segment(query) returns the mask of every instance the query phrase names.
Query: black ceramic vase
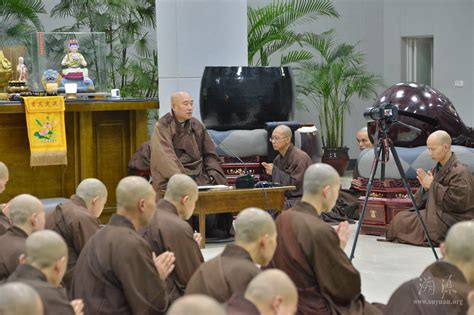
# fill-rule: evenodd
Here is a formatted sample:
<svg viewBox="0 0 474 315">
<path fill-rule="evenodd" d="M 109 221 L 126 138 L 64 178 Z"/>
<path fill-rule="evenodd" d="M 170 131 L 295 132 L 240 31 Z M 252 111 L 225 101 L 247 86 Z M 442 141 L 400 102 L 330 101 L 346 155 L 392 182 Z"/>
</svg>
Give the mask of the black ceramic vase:
<svg viewBox="0 0 474 315">
<path fill-rule="evenodd" d="M 293 75 L 289 67 L 236 67 L 206 67 L 202 77 L 200 95 L 200 108 L 201 118 L 205 126 L 209 129 L 221 130 L 242 129 L 254 129 L 263 128 L 266 122 L 273 121 L 287 121 L 293 118 L 295 107 L 295 99 Z"/>
</svg>

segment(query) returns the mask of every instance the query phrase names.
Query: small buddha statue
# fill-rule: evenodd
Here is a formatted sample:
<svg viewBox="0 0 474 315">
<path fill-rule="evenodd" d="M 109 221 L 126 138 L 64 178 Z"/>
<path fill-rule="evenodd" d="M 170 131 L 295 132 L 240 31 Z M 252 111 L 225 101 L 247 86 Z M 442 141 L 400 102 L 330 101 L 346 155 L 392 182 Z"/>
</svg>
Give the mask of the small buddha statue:
<svg viewBox="0 0 474 315">
<path fill-rule="evenodd" d="M 64 57 L 61 63 L 62 66 L 66 68 L 62 71 L 64 77 L 68 78 L 69 74 L 75 74 L 82 73 L 83 78 L 88 78 L 88 69 L 86 68 L 87 64 L 82 54 L 78 52 L 79 47 L 79 43 L 77 39 L 70 39 L 67 44 L 67 49 L 68 51 Z M 71 76 L 74 77 L 74 75 Z"/>
</svg>

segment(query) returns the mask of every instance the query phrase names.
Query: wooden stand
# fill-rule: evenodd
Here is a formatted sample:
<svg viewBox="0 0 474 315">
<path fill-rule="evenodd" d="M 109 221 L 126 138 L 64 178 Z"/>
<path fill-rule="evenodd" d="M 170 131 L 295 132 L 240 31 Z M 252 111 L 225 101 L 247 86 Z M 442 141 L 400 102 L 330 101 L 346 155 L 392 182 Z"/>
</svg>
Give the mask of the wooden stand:
<svg viewBox="0 0 474 315">
<path fill-rule="evenodd" d="M 10 180 L 5 191 L 0 197 L 0 202 L 6 202 L 18 194 L 27 193 L 34 195 L 39 198 L 70 197 L 81 180 L 91 177 L 99 178 L 108 188 L 108 200 L 101 218 L 102 223 L 106 223 L 111 215 L 115 210 L 116 201 L 115 190 L 120 179 L 127 175 L 127 164 L 133 154 L 143 142 L 147 141 L 147 110 L 159 108 L 159 103 L 157 99 L 95 99 L 87 100 L 66 101 L 65 122 L 66 126 L 68 158 L 68 165 L 61 166 L 29 167 L 30 152 L 25 119 L 24 106 L 18 102 L 0 102 L 0 159 L 8 166 L 10 173 Z"/>
</svg>

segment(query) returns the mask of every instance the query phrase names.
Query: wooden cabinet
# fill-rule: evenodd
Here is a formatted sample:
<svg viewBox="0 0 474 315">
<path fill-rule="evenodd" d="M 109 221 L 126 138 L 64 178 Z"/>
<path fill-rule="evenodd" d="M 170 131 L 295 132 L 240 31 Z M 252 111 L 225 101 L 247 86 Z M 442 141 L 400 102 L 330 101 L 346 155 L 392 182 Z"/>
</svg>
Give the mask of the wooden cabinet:
<svg viewBox="0 0 474 315">
<path fill-rule="evenodd" d="M 147 110 L 159 108 L 159 103 L 157 99 L 122 99 L 118 100 L 100 99 L 88 100 L 66 101 L 65 122 L 66 126 L 68 157 L 68 164 L 63 166 L 30 167 L 29 163 L 30 155 L 29 145 L 27 136 L 24 106 L 18 102 L 0 102 L 0 160 L 7 164 L 10 171 L 10 180 L 5 191 L 0 197 L 0 202 L 5 202 L 17 195 L 23 193 L 29 193 L 41 198 L 64 197 L 68 198 L 73 194 L 78 183 L 82 180 L 89 177 L 95 177 L 104 182 L 108 190 L 108 200 L 101 218 L 102 223 L 106 223 L 111 214 L 115 211 L 115 188 L 120 179 L 127 175 L 127 164 L 131 157 L 142 143 L 147 141 Z"/>
</svg>

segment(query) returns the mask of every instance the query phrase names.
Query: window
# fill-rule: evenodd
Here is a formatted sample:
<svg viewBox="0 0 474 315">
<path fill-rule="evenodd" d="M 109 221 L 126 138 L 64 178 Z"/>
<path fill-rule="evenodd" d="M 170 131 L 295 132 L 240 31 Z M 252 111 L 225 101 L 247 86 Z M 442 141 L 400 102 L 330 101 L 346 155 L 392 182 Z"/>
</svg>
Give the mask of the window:
<svg viewBox="0 0 474 315">
<path fill-rule="evenodd" d="M 403 82 L 414 82 L 431 86 L 433 81 L 433 37 L 425 36 L 423 37 L 402 37 L 402 65 L 401 78 Z"/>
</svg>

